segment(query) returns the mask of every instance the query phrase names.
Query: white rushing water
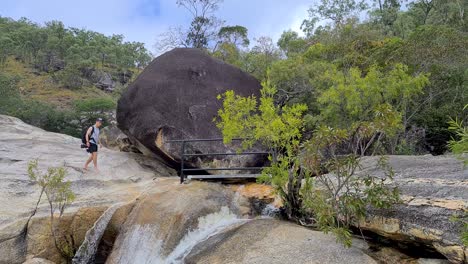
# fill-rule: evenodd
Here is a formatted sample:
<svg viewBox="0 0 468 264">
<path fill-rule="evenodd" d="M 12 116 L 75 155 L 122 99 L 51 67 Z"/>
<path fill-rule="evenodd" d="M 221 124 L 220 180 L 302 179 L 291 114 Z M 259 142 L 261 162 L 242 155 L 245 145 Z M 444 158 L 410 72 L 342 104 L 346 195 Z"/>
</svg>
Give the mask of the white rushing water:
<svg viewBox="0 0 468 264">
<path fill-rule="evenodd" d="M 203 217 L 199 218 L 197 228 L 187 233 L 170 255 L 166 258 L 165 263 L 170 264 L 176 264 L 183 263 L 184 258 L 189 254 L 194 247 L 198 244 L 219 233 L 229 227 L 246 222 L 247 220 L 240 219 L 234 214 L 230 211 L 228 207 L 222 207 L 220 211 L 216 213 L 210 214 Z"/>
<path fill-rule="evenodd" d="M 98 219 L 94 224 L 92 228 L 87 231 L 85 235 L 85 239 L 76 253 L 72 261 L 73 264 L 85 264 L 92 263 L 93 261 L 103 234 L 106 229 L 109 222 L 116 211 L 119 208 L 123 205 L 123 203 L 119 203 L 113 205 L 106 210 Z"/>
<path fill-rule="evenodd" d="M 249 220 L 240 219 L 226 207 L 222 207 L 220 211 L 199 218 L 197 227 L 186 234 L 172 252 L 167 256 L 162 256 L 162 246 L 164 242 L 156 237 L 157 231 L 157 225 L 134 226 L 123 242 L 120 248 L 125 248 L 125 255 L 120 257 L 117 262 L 123 264 L 137 263 L 146 264 L 179 264 L 183 263 L 184 259 L 191 251 L 195 246 L 213 236 L 225 230 L 230 227 L 244 223 Z"/>
</svg>

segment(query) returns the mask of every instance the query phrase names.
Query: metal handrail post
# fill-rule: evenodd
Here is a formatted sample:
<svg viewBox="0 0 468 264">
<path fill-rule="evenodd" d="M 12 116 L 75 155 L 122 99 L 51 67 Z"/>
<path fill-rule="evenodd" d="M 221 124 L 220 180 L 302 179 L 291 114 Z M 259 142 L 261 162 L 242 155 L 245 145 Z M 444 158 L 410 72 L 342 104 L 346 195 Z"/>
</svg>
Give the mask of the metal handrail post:
<svg viewBox="0 0 468 264">
<path fill-rule="evenodd" d="M 184 183 L 184 167 L 185 151 L 185 145 L 186 141 L 183 141 L 182 144 L 181 153 L 180 157 L 181 155 L 181 161 L 180 178 L 180 182 L 181 184 Z"/>
</svg>

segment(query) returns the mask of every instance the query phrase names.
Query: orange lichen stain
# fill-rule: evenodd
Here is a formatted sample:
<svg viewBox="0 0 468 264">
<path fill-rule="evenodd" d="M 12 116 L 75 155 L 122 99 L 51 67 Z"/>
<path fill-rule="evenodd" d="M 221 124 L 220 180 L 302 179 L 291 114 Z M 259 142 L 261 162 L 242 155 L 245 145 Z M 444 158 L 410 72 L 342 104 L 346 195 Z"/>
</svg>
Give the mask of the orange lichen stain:
<svg viewBox="0 0 468 264">
<path fill-rule="evenodd" d="M 281 199 L 276 195 L 273 187 L 269 185 L 254 183 L 250 183 L 243 185 L 232 185 L 231 188 L 234 192 L 236 192 L 240 195 L 247 198 L 255 198 L 261 200 L 263 200 L 268 203 L 272 203 L 276 207 L 278 208 L 283 206 Z"/>
<path fill-rule="evenodd" d="M 274 190 L 272 186 L 262 184 L 254 183 L 249 183 L 245 185 L 234 185 L 231 187 L 233 191 L 237 192 L 242 196 L 249 198 L 253 198 L 266 199 L 268 198 L 273 199 L 275 198 Z"/>
</svg>

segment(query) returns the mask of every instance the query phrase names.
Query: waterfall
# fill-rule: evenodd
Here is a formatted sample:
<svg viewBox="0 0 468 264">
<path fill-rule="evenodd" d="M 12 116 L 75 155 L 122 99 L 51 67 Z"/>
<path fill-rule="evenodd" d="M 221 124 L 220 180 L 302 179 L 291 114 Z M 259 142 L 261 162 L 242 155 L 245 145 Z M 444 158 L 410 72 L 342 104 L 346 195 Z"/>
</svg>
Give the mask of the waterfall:
<svg viewBox="0 0 468 264">
<path fill-rule="evenodd" d="M 183 263 L 184 258 L 187 256 L 196 245 L 221 232 L 227 228 L 236 225 L 244 223 L 249 220 L 244 219 L 240 219 L 234 214 L 230 211 L 228 207 L 222 207 L 220 211 L 215 213 L 204 216 L 199 218 L 197 228 L 193 230 L 188 232 L 172 252 L 166 259 L 164 263 L 169 264 L 176 264 Z"/>
<path fill-rule="evenodd" d="M 87 264 L 92 263 L 99 245 L 100 241 L 105 230 L 112 217 L 118 208 L 120 208 L 124 203 L 118 203 L 109 207 L 97 220 L 94 224 L 93 227 L 86 232 L 85 239 L 76 253 L 72 261 L 73 264 Z"/>
<path fill-rule="evenodd" d="M 191 251 L 195 246 L 230 227 L 244 223 L 249 220 L 240 219 L 226 207 L 222 207 L 220 211 L 200 217 L 198 219 L 198 224 L 196 228 L 187 232 L 170 254 L 166 256 L 162 253 L 163 249 L 164 241 L 156 235 L 158 228 L 157 224 L 135 225 L 128 234 L 120 247 L 125 249 L 125 254 L 121 255 L 114 259 L 114 263 L 127 264 L 137 263 L 146 264 L 179 264 L 184 263 L 184 259 Z"/>
</svg>

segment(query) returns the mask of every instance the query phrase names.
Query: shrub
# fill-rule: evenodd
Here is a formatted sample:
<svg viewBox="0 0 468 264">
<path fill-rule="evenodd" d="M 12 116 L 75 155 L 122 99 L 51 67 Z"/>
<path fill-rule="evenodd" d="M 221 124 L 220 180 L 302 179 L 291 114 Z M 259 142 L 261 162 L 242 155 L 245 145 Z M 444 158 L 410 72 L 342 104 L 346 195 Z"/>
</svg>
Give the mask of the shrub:
<svg viewBox="0 0 468 264">
<path fill-rule="evenodd" d="M 449 129 L 454 132 L 458 138 L 458 140 L 454 139 L 453 138 L 450 142 L 449 140 L 449 146 L 453 153 L 457 155 L 464 160 L 465 165 L 468 165 L 468 157 L 464 157 L 463 155 L 468 153 L 468 127 L 463 125 L 463 122 L 458 120 L 459 119 L 452 119 L 449 123 Z M 464 110 L 468 109 L 468 105 L 464 106 Z"/>
<path fill-rule="evenodd" d="M 0 73 L 0 114 L 4 114 L 9 115 L 12 111 L 12 110 L 16 108 L 21 101 L 20 94 L 17 88 L 17 84 L 19 80 L 19 77 L 14 77 L 4 74 Z"/>
<path fill-rule="evenodd" d="M 351 246 L 351 232 L 349 227 L 365 216 L 367 205 L 385 209 L 399 200 L 398 190 L 386 184 L 386 179 L 365 175 L 355 175 L 360 165 L 359 158 L 373 145 L 379 142 L 383 135 L 395 133 L 401 126 L 401 116 L 388 105 L 384 104 L 375 108 L 372 119 L 353 123 L 345 130 L 322 125 L 307 142 L 301 143 L 304 124 L 303 114 L 308 108 L 302 104 L 292 104 L 288 106 L 278 106 L 274 104 L 275 89 L 267 79 L 263 85 L 258 105 L 255 97 L 242 97 L 230 91 L 219 97 L 223 102 L 223 108 L 219 110 L 219 118 L 215 120 L 223 135 L 225 143 L 230 143 L 233 138 L 247 138 L 243 143 L 244 150 L 258 142 L 272 151 L 271 166 L 264 169 L 259 181 L 271 184 L 283 200 L 288 217 L 299 221 L 305 216 L 313 218 L 316 225 L 320 230 L 333 232 L 345 246 Z M 382 158 L 378 164 L 386 173 L 388 179 L 392 177 L 391 170 Z M 352 154 L 341 155 L 336 151 L 345 144 Z"/>
<path fill-rule="evenodd" d="M 58 251 L 66 260 L 70 261 L 74 255 L 75 251 L 74 246 L 74 239 L 71 237 L 67 237 L 64 233 L 60 234 L 58 227 L 60 226 L 60 222 L 65 210 L 75 199 L 75 195 L 71 189 L 71 182 L 65 180 L 68 171 L 62 167 L 52 167 L 47 169 L 47 172 L 41 172 L 38 168 L 38 160 L 33 160 L 28 163 L 28 174 L 30 179 L 41 188 L 41 194 L 37 203 L 38 205 L 44 193 L 45 194 L 50 208 L 50 229 L 54 242 L 55 247 Z M 58 215 L 54 214 L 58 211 Z"/>
<path fill-rule="evenodd" d="M 346 246 L 351 246 L 351 236 L 350 225 L 359 226 L 359 221 L 366 217 L 366 207 L 371 206 L 375 208 L 388 208 L 399 201 L 399 193 L 397 187 L 392 187 L 385 181 L 392 180 L 393 170 L 388 165 L 384 156 L 380 157 L 376 166 L 384 171 L 385 177 L 381 178 L 368 174 L 359 174 L 355 173 L 361 168 L 360 157 L 355 153 L 340 156 L 336 151 L 339 146 L 354 141 L 350 140 L 350 130 L 321 127 L 315 132 L 313 137 L 305 144 L 305 150 L 303 156 L 303 163 L 306 168 L 316 175 L 313 182 L 306 184 L 301 192 L 304 202 L 304 209 L 307 214 L 312 215 L 314 225 L 324 232 L 331 232 L 335 234 L 338 240 Z M 362 129 L 351 133 L 363 133 Z M 317 186 L 311 186 L 315 182 Z"/>
</svg>

